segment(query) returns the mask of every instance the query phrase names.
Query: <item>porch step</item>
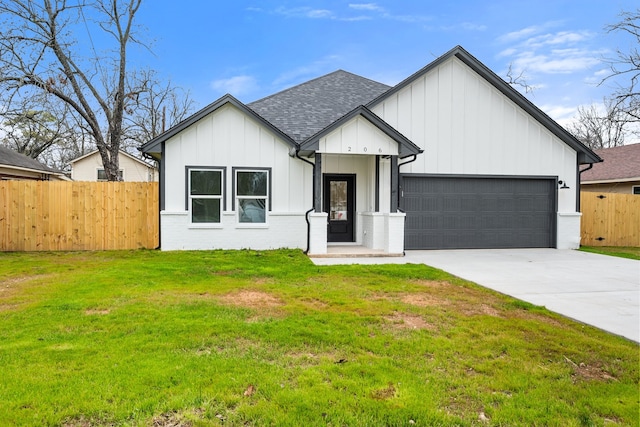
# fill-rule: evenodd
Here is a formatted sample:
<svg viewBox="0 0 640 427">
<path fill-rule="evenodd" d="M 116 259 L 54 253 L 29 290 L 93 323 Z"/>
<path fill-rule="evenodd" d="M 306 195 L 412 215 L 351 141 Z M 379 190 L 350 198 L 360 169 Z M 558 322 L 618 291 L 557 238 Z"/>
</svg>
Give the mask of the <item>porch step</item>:
<svg viewBox="0 0 640 427">
<path fill-rule="evenodd" d="M 308 254 L 309 257 L 314 258 L 351 258 L 374 257 L 401 257 L 405 255 L 402 253 L 388 253 L 381 250 L 371 249 L 363 246 L 351 245 L 332 245 L 327 247 L 327 254 Z"/>
</svg>

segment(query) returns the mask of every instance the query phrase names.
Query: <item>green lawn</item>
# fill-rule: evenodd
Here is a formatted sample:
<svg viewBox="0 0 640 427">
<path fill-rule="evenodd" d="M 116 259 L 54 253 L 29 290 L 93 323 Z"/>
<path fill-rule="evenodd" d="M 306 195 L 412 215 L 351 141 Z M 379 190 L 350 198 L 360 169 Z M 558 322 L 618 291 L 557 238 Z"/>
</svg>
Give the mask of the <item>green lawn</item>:
<svg viewBox="0 0 640 427">
<path fill-rule="evenodd" d="M 561 317 L 541 308 L 491 292 L 431 267 L 415 265 L 317 267 L 312 264 L 300 251 L 176 252 L 140 251 L 67 253 L 0 253 L 0 425 L 123 426 L 262 426 L 266 425 L 309 426 L 501 425 L 506 426 L 637 426 L 639 422 L 639 345 Z"/>
<path fill-rule="evenodd" d="M 620 247 L 606 246 L 602 247 L 590 246 L 581 246 L 580 249 L 582 251 L 595 253 L 632 259 L 640 260 L 640 247 Z"/>
</svg>

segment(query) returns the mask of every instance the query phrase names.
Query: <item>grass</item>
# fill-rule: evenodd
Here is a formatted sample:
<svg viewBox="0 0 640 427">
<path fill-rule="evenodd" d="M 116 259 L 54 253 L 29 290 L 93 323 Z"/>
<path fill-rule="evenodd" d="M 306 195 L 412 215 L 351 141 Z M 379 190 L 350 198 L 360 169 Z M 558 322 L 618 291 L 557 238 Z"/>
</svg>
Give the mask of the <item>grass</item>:
<svg viewBox="0 0 640 427">
<path fill-rule="evenodd" d="M 635 426 L 639 425 L 639 345 L 556 315 L 547 310 L 491 292 L 436 269 L 421 265 L 349 266 L 317 267 L 298 251 L 176 252 L 136 251 L 81 253 L 0 253 L 0 425 L 114 426 L 307 425 L 387 426 L 480 425 Z"/>
<path fill-rule="evenodd" d="M 632 259 L 636 260 L 640 260 L 640 247 L 621 247 L 605 246 L 601 247 L 589 246 L 581 246 L 580 249 L 582 251 L 619 257 Z"/>
</svg>

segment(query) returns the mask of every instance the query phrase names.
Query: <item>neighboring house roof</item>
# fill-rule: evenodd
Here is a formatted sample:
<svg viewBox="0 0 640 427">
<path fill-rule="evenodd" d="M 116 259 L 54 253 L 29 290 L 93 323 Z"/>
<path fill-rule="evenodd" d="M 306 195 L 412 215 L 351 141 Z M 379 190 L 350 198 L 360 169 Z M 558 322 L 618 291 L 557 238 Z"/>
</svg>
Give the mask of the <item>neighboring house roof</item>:
<svg viewBox="0 0 640 427">
<path fill-rule="evenodd" d="M 366 104 L 369 109 L 381 102 L 389 96 L 398 92 L 415 80 L 437 67 L 452 57 L 456 57 L 472 69 L 517 105 L 533 117 L 561 140 L 575 150 L 578 154 L 579 164 L 596 163 L 603 161 L 594 152 L 582 143 L 515 89 L 460 46 L 457 46 L 429 64 L 375 99 Z"/>
<path fill-rule="evenodd" d="M 296 142 L 281 130 L 276 127 L 271 123 L 231 95 L 227 94 L 220 98 L 189 117 L 163 133 L 140 147 L 140 150 L 144 153 L 148 153 L 159 161 L 162 143 L 211 113 L 228 104 L 232 105 L 241 110 L 267 127 L 289 144 L 292 148 L 296 147 Z"/>
<path fill-rule="evenodd" d="M 119 154 L 127 157 L 147 167 L 151 168 L 155 168 L 156 167 L 122 150 L 119 150 Z M 99 153 L 97 149 L 86 154 L 76 158 L 70 161 L 69 163 L 72 164 Z"/>
<path fill-rule="evenodd" d="M 341 70 L 317 78 L 248 104 L 250 108 L 284 132 L 297 142 L 301 143 L 357 107 L 365 104 L 391 88 L 387 85 Z"/>
<path fill-rule="evenodd" d="M 62 172 L 51 168 L 30 157 L 3 146 L 0 146 L 0 166 L 18 171 L 21 170 L 31 172 L 42 173 L 52 175 L 63 176 Z"/>
<path fill-rule="evenodd" d="M 581 173 L 581 183 L 612 182 L 619 182 L 640 180 L 640 143 L 616 147 L 596 150 L 596 154 L 604 160 L 601 164 L 596 164 L 589 170 Z"/>
</svg>

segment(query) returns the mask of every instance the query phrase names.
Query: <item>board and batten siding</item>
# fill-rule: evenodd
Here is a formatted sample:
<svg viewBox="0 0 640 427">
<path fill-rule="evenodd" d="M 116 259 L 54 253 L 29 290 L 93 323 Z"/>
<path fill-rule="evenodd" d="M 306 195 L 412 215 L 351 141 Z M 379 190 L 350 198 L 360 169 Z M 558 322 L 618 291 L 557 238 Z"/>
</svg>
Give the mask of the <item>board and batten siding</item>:
<svg viewBox="0 0 640 427">
<path fill-rule="evenodd" d="M 453 57 L 418 78 L 396 93 L 382 100 L 370 109 L 425 151 L 416 160 L 401 168 L 401 173 L 432 174 L 528 176 L 556 176 L 567 183 L 570 189 L 558 191 L 558 247 L 575 247 L 579 241 L 579 215 L 576 211 L 575 196 L 577 187 L 576 178 L 577 153 L 492 85 L 456 57 Z"/>
<path fill-rule="evenodd" d="M 317 153 L 326 153 L 355 155 L 359 154 L 368 155 L 398 155 L 398 143 L 382 132 L 367 120 L 361 117 L 356 117 L 338 128 L 319 140 Z"/>
<path fill-rule="evenodd" d="M 166 163 L 165 168 L 165 208 L 161 216 L 162 238 L 162 249 L 208 249 L 212 248 L 233 249 L 249 248 L 266 249 L 277 247 L 306 247 L 306 226 L 304 214 L 312 205 L 312 167 L 289 155 L 290 146 L 269 130 L 234 106 L 228 104 L 221 107 L 165 142 Z M 220 224 L 203 226 L 191 224 L 185 205 L 186 195 L 185 166 L 226 167 L 224 195 L 226 206 Z M 233 182 L 232 171 L 234 167 L 247 168 L 271 168 L 271 207 L 266 224 L 250 226 L 238 224 L 233 207 Z"/>
</svg>

